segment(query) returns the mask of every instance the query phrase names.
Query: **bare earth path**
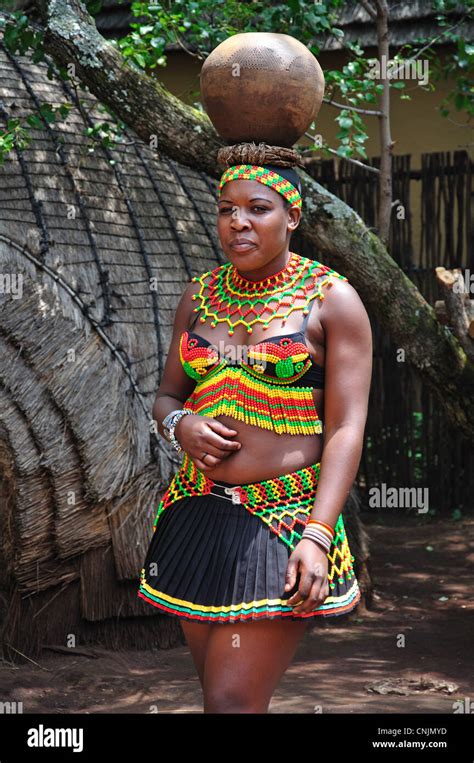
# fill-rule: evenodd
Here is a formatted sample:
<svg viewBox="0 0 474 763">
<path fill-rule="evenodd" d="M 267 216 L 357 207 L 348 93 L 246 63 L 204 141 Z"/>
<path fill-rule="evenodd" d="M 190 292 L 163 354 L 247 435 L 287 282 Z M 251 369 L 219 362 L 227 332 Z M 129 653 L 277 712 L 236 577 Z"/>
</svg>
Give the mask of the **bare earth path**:
<svg viewBox="0 0 474 763">
<path fill-rule="evenodd" d="M 363 521 L 370 527 L 375 595 L 372 609 L 368 612 L 360 606 L 352 615 L 311 626 L 300 645 L 294 660 L 275 693 L 270 708 L 271 713 L 454 713 L 457 705 L 469 698 L 474 703 L 473 669 L 474 611 L 474 519 L 454 521 L 385 517 L 382 524 L 366 515 Z M 23 713 L 202 713 L 201 689 L 186 645 L 171 650 L 113 652 L 99 648 L 85 648 L 94 656 L 64 655 L 45 650 L 38 662 L 45 670 L 30 664 L 12 665 L 0 662 L 0 701 L 23 702 Z"/>
</svg>

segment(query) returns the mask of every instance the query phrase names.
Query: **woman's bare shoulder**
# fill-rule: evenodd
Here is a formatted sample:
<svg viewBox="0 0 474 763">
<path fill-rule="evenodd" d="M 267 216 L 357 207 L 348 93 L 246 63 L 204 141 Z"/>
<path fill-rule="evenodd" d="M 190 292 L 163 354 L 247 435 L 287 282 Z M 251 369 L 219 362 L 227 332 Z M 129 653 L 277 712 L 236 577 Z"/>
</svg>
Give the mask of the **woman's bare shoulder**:
<svg viewBox="0 0 474 763">
<path fill-rule="evenodd" d="M 331 278 L 329 282 L 324 288 L 324 298 L 322 301 L 321 310 L 319 315 L 322 326 L 326 329 L 337 324 L 347 327 L 353 326 L 358 323 L 368 324 L 369 321 L 367 312 L 359 294 L 352 284 L 348 281 L 337 278 Z"/>
</svg>

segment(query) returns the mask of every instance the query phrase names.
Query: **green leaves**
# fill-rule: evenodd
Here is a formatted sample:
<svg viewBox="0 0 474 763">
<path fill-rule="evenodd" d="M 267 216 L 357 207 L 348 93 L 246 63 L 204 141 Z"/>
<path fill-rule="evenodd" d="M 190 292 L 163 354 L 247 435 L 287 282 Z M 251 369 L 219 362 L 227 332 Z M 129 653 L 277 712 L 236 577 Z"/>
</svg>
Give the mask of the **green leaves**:
<svg viewBox="0 0 474 763">
<path fill-rule="evenodd" d="M 112 149 L 117 144 L 123 141 L 125 137 L 125 133 L 126 125 L 120 120 L 104 105 L 100 105 L 98 110 L 111 116 L 112 122 L 103 121 L 101 122 L 96 122 L 91 126 L 87 126 L 84 132 L 89 139 L 88 146 L 88 154 L 94 153 L 96 147 L 101 146 L 107 149 Z"/>
<path fill-rule="evenodd" d="M 340 127 L 344 129 L 344 130 L 348 130 L 353 124 L 353 120 L 348 117 L 346 117 L 340 116 L 338 119 Z"/>
<path fill-rule="evenodd" d="M 449 14 L 456 4 L 453 0 L 433 0 L 434 7 L 441 12 L 438 17 L 438 22 L 443 31 L 443 40 L 445 44 L 450 43 L 450 50 L 443 60 L 431 49 L 428 53 L 432 63 L 432 73 L 435 80 L 450 78 L 454 79 L 455 85 L 451 89 L 449 95 L 443 99 L 439 108 L 441 115 L 447 117 L 451 111 L 447 107 L 451 102 L 457 111 L 466 111 L 469 117 L 474 116 L 474 89 L 472 74 L 474 67 L 474 45 L 471 40 L 465 38 L 459 23 L 451 24 Z M 464 18 L 465 22 L 474 21 L 474 7 L 472 2 L 466 2 Z"/>
<path fill-rule="evenodd" d="M 15 11 L 6 16 L 0 18 L 0 29 L 3 29 L 3 42 L 6 48 L 12 55 L 16 54 L 23 55 L 31 48 L 33 51 L 33 61 L 38 62 L 44 59 L 43 46 L 44 34 L 42 30 L 36 30 L 30 27 L 28 17 L 21 11 Z"/>
<path fill-rule="evenodd" d="M 45 124 L 51 124 L 58 120 L 66 118 L 73 105 L 66 102 L 55 108 L 49 104 L 43 103 L 40 107 L 38 113 L 31 114 L 26 117 L 23 122 L 19 118 L 9 119 L 6 126 L 0 133 L 0 165 L 3 165 L 6 156 L 14 149 L 23 150 L 29 146 L 31 141 L 31 129 L 36 129 L 40 130 L 45 128 Z"/>
<path fill-rule="evenodd" d="M 287 0 L 278 4 L 256 1 L 243 3 L 236 0 L 195 0 L 191 2 L 176 0 L 169 2 L 147 2 L 143 0 L 136 0 L 132 5 L 132 12 L 137 21 L 132 24 L 132 32 L 120 40 L 118 45 L 123 55 L 147 70 L 167 64 L 165 49 L 167 44 L 179 42 L 184 50 L 202 60 L 221 42 L 233 34 L 241 32 L 268 31 L 290 34 L 303 42 L 317 55 L 320 51 L 316 40 L 316 36 L 343 38 L 345 33 L 334 25 L 334 12 L 341 4 L 341 0 L 332 0 L 322 3 L 309 4 L 303 0 Z"/>
<path fill-rule="evenodd" d="M 19 119 L 9 119 L 5 128 L 0 134 L 0 166 L 4 164 L 5 156 L 8 154 L 16 147 L 19 149 L 23 149 L 27 147 L 28 143 L 28 130 L 23 127 Z"/>
</svg>

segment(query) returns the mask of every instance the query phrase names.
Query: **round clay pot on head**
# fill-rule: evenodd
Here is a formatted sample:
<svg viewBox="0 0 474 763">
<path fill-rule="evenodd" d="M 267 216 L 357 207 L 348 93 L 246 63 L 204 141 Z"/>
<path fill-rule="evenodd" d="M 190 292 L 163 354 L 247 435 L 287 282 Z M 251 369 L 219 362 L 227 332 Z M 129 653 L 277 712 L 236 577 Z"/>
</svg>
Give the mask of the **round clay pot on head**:
<svg viewBox="0 0 474 763">
<path fill-rule="evenodd" d="M 322 102 L 324 91 L 324 77 L 322 69 L 314 55 L 299 41 L 290 35 L 266 32 L 250 32 L 233 35 L 217 46 L 205 59 L 200 76 L 202 100 L 207 113 L 218 134 L 230 144 L 252 141 L 287 147 L 293 146 L 316 118 Z"/>
</svg>

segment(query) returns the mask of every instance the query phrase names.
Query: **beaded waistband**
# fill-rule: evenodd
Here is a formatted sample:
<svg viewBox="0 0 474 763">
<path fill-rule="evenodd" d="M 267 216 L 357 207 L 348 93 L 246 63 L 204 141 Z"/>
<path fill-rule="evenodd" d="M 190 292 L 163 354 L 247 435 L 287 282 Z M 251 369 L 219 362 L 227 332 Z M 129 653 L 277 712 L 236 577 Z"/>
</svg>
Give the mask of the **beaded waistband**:
<svg viewBox="0 0 474 763">
<path fill-rule="evenodd" d="M 174 476 L 159 505 L 154 524 L 154 531 L 162 511 L 181 498 L 213 494 L 221 498 L 225 497 L 262 519 L 280 538 L 292 548 L 300 539 L 314 505 L 319 477 L 320 463 L 307 466 L 293 472 L 257 482 L 230 486 L 226 485 L 220 486 L 218 481 L 214 481 L 198 468 L 185 451 L 183 462 L 179 470 Z"/>
</svg>

